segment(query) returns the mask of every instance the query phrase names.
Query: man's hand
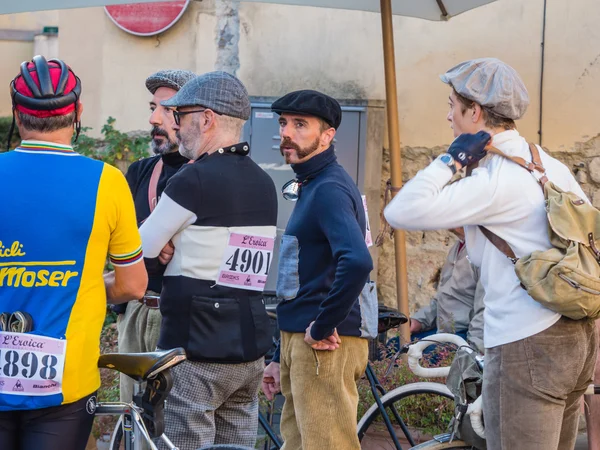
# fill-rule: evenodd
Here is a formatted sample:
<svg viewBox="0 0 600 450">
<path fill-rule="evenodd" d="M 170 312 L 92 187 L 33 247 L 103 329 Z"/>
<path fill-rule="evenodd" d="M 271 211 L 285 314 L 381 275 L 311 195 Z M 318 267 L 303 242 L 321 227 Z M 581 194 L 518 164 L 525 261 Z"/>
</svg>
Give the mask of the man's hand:
<svg viewBox="0 0 600 450">
<path fill-rule="evenodd" d="M 174 253 L 174 246 L 171 240 L 163 247 L 158 257 L 160 263 L 164 265 L 166 265 L 172 260 Z"/>
<path fill-rule="evenodd" d="M 422 325 L 419 321 L 414 319 L 410 319 L 410 330 L 411 334 L 418 333 L 422 330 Z"/>
<path fill-rule="evenodd" d="M 273 400 L 276 394 L 280 392 L 280 364 L 276 362 L 272 362 L 265 368 L 262 383 L 262 389 L 264 393 L 268 400 Z"/>
<path fill-rule="evenodd" d="M 487 155 L 485 148 L 491 141 L 491 135 L 484 131 L 480 131 L 475 134 L 462 134 L 456 138 L 450 146 L 447 151 L 454 159 L 458 170 L 462 167 L 474 164 L 483 158 Z"/>
<path fill-rule="evenodd" d="M 305 335 L 304 341 L 314 349 L 317 350 L 325 350 L 332 351 L 338 348 L 341 343 L 341 340 L 338 334 L 336 329 L 334 329 L 334 333 L 330 336 L 322 340 L 318 341 L 314 340 L 311 335 L 311 331 L 314 321 L 310 323 L 310 324 L 306 330 Z"/>
</svg>

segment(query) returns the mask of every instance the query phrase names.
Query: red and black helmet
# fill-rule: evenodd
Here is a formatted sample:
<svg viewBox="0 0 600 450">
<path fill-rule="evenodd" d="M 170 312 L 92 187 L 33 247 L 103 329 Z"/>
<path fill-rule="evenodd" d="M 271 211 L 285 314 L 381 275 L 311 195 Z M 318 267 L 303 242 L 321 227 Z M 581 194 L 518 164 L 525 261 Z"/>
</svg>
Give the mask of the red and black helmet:
<svg viewBox="0 0 600 450">
<path fill-rule="evenodd" d="M 81 93 L 81 81 L 64 62 L 58 59 L 52 59 L 48 61 L 42 56 L 38 55 L 30 62 L 23 62 L 20 67 L 20 73 L 11 81 L 11 94 L 14 106 L 18 111 L 38 117 L 48 117 L 68 114 L 74 110 Z"/>
<path fill-rule="evenodd" d="M 75 111 L 81 92 L 81 81 L 74 73 L 62 60 L 56 59 L 46 60 L 44 56 L 37 55 L 29 62 L 23 62 L 20 67 L 20 73 L 12 81 L 10 86 L 13 110 L 13 128 L 14 126 L 14 110 L 18 110 L 19 112 L 41 118 L 45 118 L 69 114 Z M 77 124 L 77 132 L 80 126 Z M 11 126 L 11 135 L 13 130 Z"/>
</svg>

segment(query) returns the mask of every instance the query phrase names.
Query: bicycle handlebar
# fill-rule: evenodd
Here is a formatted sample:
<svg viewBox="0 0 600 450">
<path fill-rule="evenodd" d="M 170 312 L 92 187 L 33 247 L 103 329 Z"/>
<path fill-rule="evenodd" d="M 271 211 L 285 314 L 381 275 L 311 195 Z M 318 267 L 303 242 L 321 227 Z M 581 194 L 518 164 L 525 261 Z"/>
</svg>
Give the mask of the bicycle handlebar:
<svg viewBox="0 0 600 450">
<path fill-rule="evenodd" d="M 428 347 L 437 343 L 447 343 L 455 345 L 460 348 L 464 346 L 468 348 L 468 344 L 464 339 L 457 335 L 446 333 L 440 333 L 427 337 L 427 338 L 410 345 L 408 351 L 408 363 L 409 367 L 414 374 L 421 377 L 440 378 L 448 376 L 450 367 L 425 368 L 421 366 L 419 362 L 423 355 L 423 351 Z"/>
</svg>

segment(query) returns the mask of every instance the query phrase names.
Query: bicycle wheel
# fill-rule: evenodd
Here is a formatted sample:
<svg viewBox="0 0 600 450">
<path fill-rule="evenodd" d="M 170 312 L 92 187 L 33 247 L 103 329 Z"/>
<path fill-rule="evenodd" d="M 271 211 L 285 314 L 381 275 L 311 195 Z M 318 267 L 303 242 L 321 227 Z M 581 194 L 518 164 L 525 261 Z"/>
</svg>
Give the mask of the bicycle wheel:
<svg viewBox="0 0 600 450">
<path fill-rule="evenodd" d="M 451 443 L 447 442 L 439 442 L 435 440 L 431 440 L 416 446 L 410 450 L 470 450 L 474 447 L 466 445 L 463 441 L 455 440 Z"/>
<path fill-rule="evenodd" d="M 389 417 L 394 431 L 402 448 L 406 449 L 423 442 L 430 440 L 435 435 L 447 432 L 449 424 L 454 414 L 454 397 L 444 384 L 431 382 L 416 382 L 399 387 L 389 392 L 380 399 Z M 388 429 L 385 424 L 377 403 L 373 403 L 360 420 L 357 427 L 359 439 L 363 448 L 382 450 L 393 450 L 397 448 Z M 398 422 L 397 413 L 402 423 Z"/>
<path fill-rule="evenodd" d="M 122 417 L 119 417 L 119 419 L 112 434 L 109 448 L 112 450 L 121 450 L 121 441 L 122 443 L 124 433 L 123 432 L 122 421 Z"/>
</svg>

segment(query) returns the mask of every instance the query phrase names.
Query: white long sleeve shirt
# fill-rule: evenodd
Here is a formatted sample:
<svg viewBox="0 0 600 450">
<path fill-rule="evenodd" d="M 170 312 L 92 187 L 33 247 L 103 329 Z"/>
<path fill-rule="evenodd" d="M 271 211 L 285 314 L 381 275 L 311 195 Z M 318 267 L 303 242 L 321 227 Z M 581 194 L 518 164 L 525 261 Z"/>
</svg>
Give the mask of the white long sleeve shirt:
<svg viewBox="0 0 600 450">
<path fill-rule="evenodd" d="M 500 156 L 491 154 L 482 160 L 471 176 L 449 185 L 452 175 L 451 169 L 437 159 L 421 171 L 399 192 L 385 210 L 385 217 L 394 228 L 410 230 L 426 230 L 447 229 L 464 226 L 469 257 L 472 263 L 481 268 L 481 282 L 485 290 L 484 345 L 488 348 L 520 340 L 545 330 L 559 320 L 560 315 L 546 308 L 531 298 L 521 286 L 511 262 L 479 230 L 478 225 L 484 226 L 505 240 L 513 250 L 517 257 L 523 257 L 537 250 L 551 249 L 547 231 L 548 226 L 543 192 L 535 178 L 522 167 Z M 563 190 L 573 192 L 582 198 L 587 199 L 567 167 L 540 149 L 541 160 L 549 179 Z M 509 155 L 531 160 L 527 141 L 514 129 L 494 135 L 492 145 Z"/>
</svg>

